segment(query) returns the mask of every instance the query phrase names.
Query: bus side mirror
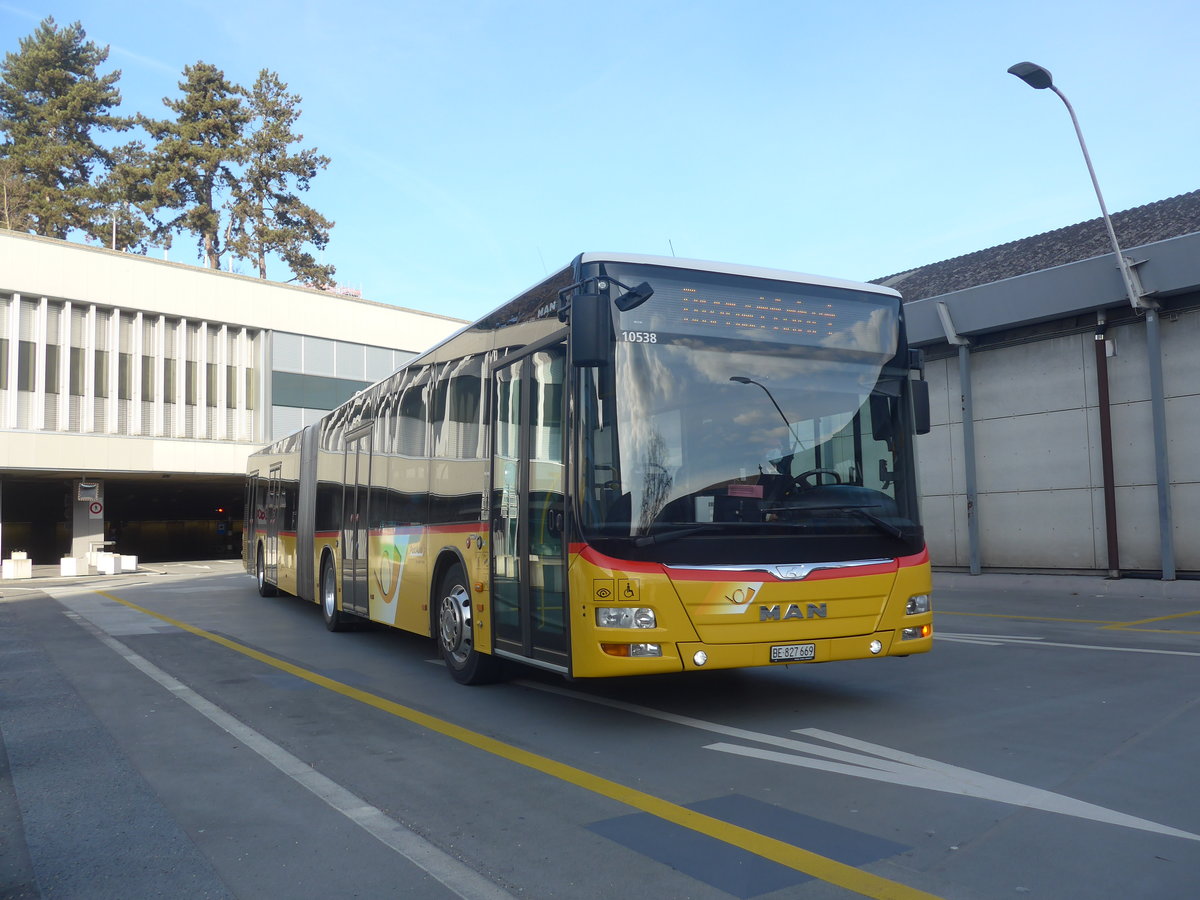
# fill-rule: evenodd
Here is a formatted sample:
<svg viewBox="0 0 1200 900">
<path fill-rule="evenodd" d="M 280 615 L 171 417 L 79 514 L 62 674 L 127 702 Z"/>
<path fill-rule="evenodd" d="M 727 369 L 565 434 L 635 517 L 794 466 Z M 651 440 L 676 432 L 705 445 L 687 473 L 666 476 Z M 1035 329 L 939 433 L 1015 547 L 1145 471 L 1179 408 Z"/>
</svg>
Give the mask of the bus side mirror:
<svg viewBox="0 0 1200 900">
<path fill-rule="evenodd" d="M 612 321 L 609 301 L 606 295 L 590 293 L 582 293 L 574 296 L 571 301 L 569 314 L 570 322 L 569 343 L 572 365 L 578 368 L 606 366 L 609 362 L 613 340 Z"/>
<path fill-rule="evenodd" d="M 914 414 L 914 430 L 917 435 L 927 434 L 931 431 L 930 412 L 930 399 L 928 382 L 924 380 L 915 380 L 910 383 Z"/>
</svg>

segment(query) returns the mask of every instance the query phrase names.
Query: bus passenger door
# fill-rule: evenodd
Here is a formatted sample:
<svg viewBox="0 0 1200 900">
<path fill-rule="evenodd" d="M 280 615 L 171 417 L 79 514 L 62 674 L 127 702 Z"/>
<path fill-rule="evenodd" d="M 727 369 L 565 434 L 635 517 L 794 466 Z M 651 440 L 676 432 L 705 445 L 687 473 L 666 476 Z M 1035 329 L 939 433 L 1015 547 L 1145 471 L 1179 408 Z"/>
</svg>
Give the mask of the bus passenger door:
<svg viewBox="0 0 1200 900">
<path fill-rule="evenodd" d="M 265 578 L 271 584 L 278 584 L 278 543 L 281 524 L 281 464 L 270 467 L 265 509 L 264 566 Z"/>
<path fill-rule="evenodd" d="M 340 543 L 342 559 L 342 605 L 345 610 L 366 616 L 369 612 L 368 577 L 369 507 L 372 432 L 369 427 L 347 438 L 344 459 L 344 483 Z"/>
<path fill-rule="evenodd" d="M 535 660 L 565 669 L 568 665 L 565 573 L 567 551 L 564 543 L 565 481 L 563 418 L 563 388 L 565 376 L 565 347 L 557 346 L 510 361 L 493 371 L 492 433 L 493 437 L 491 522 L 492 618 L 496 649 L 505 654 Z"/>
</svg>

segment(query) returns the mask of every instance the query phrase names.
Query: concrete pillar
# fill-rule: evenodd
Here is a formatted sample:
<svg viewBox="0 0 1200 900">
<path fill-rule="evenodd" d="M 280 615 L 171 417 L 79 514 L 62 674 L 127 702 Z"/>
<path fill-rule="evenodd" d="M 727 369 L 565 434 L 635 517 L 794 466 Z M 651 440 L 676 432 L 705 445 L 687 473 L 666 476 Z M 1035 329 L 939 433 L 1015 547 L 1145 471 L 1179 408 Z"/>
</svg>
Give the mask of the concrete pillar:
<svg viewBox="0 0 1200 900">
<path fill-rule="evenodd" d="M 144 345 L 144 328 L 145 318 L 143 312 L 137 311 L 133 316 L 129 346 L 131 378 L 128 422 L 129 426 L 128 434 L 141 435 L 143 431 L 143 415 L 144 406 L 143 386 L 143 361 L 146 349 Z"/>
<path fill-rule="evenodd" d="M 97 485 L 96 497 L 86 496 L 88 492 L 80 490 L 80 481 L 71 482 L 72 532 L 71 557 L 84 559 L 89 551 L 103 549 L 99 544 L 104 541 L 105 512 L 104 507 L 104 484 L 98 481 L 86 481 L 81 483 Z M 99 507 L 98 513 L 95 506 Z"/>
<path fill-rule="evenodd" d="M 22 295 L 14 291 L 8 303 L 8 332 L 9 346 L 6 382 L 10 385 L 0 416 L 0 428 L 13 429 L 18 427 L 18 391 L 20 344 L 21 337 Z"/>
<path fill-rule="evenodd" d="M 57 430 L 63 432 L 72 430 L 70 413 L 71 405 L 71 382 L 70 373 L 72 338 L 73 307 L 71 301 L 65 301 L 60 305 L 59 326 L 57 340 L 59 357 L 58 362 L 58 397 Z"/>
</svg>

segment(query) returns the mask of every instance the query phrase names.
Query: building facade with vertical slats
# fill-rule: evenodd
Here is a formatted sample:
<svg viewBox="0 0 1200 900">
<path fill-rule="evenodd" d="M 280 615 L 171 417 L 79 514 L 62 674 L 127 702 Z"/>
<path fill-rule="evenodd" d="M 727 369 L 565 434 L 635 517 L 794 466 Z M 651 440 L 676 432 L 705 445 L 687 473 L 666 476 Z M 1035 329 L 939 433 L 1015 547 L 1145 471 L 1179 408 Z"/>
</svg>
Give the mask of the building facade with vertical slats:
<svg viewBox="0 0 1200 900">
<path fill-rule="evenodd" d="M 0 231 L 0 555 L 23 549 L 39 563 L 53 563 L 99 544 L 147 559 L 237 555 L 242 483 L 246 457 L 265 443 L 305 425 L 464 325 L 461 320 L 346 296 L 19 233 Z M 101 484 L 101 517 L 80 517 L 77 483 Z"/>
</svg>

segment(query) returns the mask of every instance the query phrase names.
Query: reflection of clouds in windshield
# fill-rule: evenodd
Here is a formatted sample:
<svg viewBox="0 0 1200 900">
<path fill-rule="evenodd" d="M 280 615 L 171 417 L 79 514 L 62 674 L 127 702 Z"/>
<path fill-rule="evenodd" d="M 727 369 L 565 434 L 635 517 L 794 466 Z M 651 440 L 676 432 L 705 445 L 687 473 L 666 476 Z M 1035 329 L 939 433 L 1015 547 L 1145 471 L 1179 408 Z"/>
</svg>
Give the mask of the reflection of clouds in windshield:
<svg viewBox="0 0 1200 900">
<path fill-rule="evenodd" d="M 892 309 L 880 307 L 871 311 L 867 318 L 856 323 L 849 328 L 827 337 L 821 341 L 821 345 L 842 349 L 859 350 L 879 355 L 882 362 L 894 356 L 897 347 L 898 335 L 896 315 Z"/>
<path fill-rule="evenodd" d="M 692 515 L 671 502 L 710 487 L 777 471 L 776 462 L 792 453 L 813 454 L 813 448 L 848 430 L 856 411 L 865 403 L 887 357 L 854 352 L 852 360 L 829 358 L 836 351 L 779 346 L 776 353 L 729 351 L 692 341 L 651 345 L 620 342 L 615 346 L 621 491 L 630 494 L 633 533 L 645 533 L 656 519 Z M 752 379 L 753 385 L 729 381 L 733 376 Z M 798 455 L 795 465 L 813 465 Z M 863 328 L 882 328 L 877 320 Z"/>
<path fill-rule="evenodd" d="M 644 352 L 644 346 L 627 343 L 618 343 L 616 353 L 618 370 L 621 374 L 618 382 L 623 420 L 621 424 L 621 447 L 623 459 L 647 459 L 651 437 L 651 417 L 662 406 L 661 398 L 680 394 L 679 375 L 687 372 L 685 368 L 673 365 L 660 355 Z M 633 451 L 632 457 L 626 455 L 626 450 Z"/>
<path fill-rule="evenodd" d="M 677 453 L 678 448 L 666 448 L 664 438 L 654 427 L 654 414 L 664 406 L 663 399 L 680 395 L 679 375 L 687 371 L 669 364 L 668 360 L 656 353 L 647 353 L 643 345 L 618 342 L 615 353 L 619 386 L 619 422 L 618 435 L 623 487 L 631 494 L 632 508 L 640 511 L 634 530 L 645 531 L 665 502 L 670 491 L 670 481 L 661 477 L 664 473 L 661 460 L 673 450 Z M 659 477 L 647 479 L 651 471 Z"/>
<path fill-rule="evenodd" d="M 761 404 L 758 399 L 751 404 L 737 408 L 733 413 L 732 421 L 741 427 L 754 429 L 760 433 L 766 433 L 772 431 L 778 431 L 781 435 L 786 434 L 788 429 L 776 410 L 770 405 L 765 396 L 760 394 Z"/>
<path fill-rule="evenodd" d="M 704 345 L 696 346 L 682 342 L 672 345 L 662 345 L 660 351 L 671 362 L 672 368 L 689 370 L 701 380 L 718 384 L 726 383 L 734 375 L 749 377 L 755 380 L 790 379 L 805 374 L 818 372 L 828 368 L 830 363 L 824 360 L 816 360 L 788 354 L 788 348 L 780 348 L 782 352 L 773 354 L 753 353 L 731 353 L 727 351 L 707 349 Z"/>
</svg>

